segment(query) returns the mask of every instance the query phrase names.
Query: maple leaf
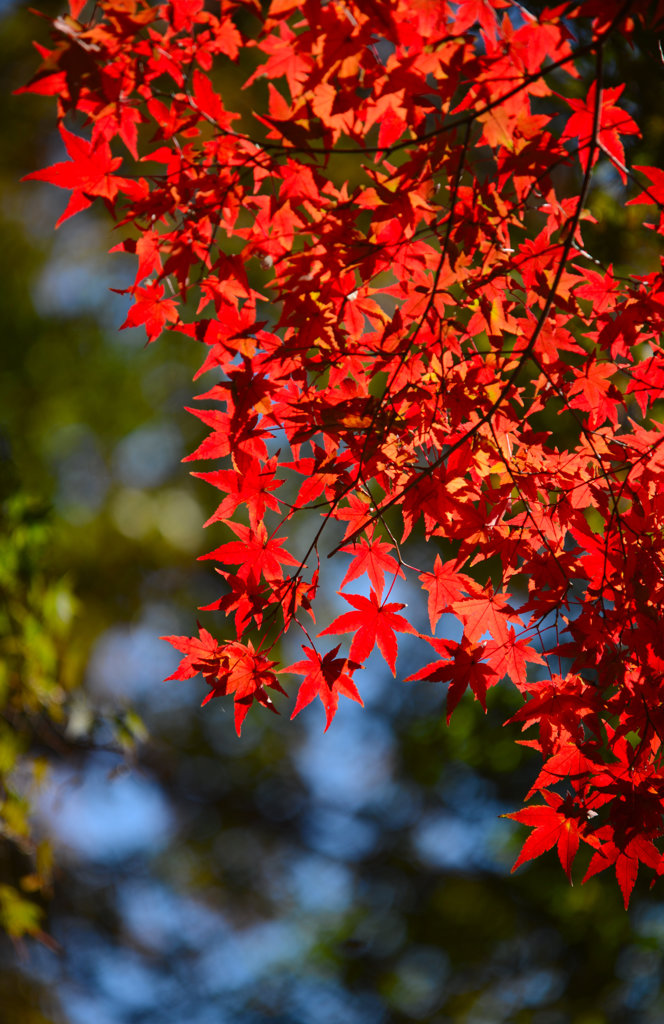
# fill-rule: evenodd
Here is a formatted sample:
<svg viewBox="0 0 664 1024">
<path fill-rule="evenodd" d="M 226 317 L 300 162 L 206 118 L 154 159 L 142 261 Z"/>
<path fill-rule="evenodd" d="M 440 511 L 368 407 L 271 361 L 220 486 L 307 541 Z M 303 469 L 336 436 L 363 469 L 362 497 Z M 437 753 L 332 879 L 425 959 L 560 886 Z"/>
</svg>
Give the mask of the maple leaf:
<svg viewBox="0 0 664 1024">
<path fill-rule="evenodd" d="M 463 33 L 477 21 L 479 22 L 488 39 L 495 43 L 497 22 L 496 8 L 508 4 L 489 0 L 460 0 L 457 7 L 457 13 L 451 29 L 456 33 Z"/>
<path fill-rule="evenodd" d="M 593 304 L 594 313 L 599 314 L 613 306 L 618 288 L 614 275 L 612 267 L 608 268 L 604 274 L 600 274 L 590 269 L 578 267 L 586 282 L 575 289 L 575 295 L 590 300 Z M 616 367 L 612 367 L 612 372 L 615 372 Z"/>
<path fill-rule="evenodd" d="M 240 735 L 242 724 L 250 707 L 254 701 L 272 710 L 277 711 L 266 689 L 274 689 L 286 695 L 273 672 L 275 664 L 263 655 L 256 652 L 250 640 L 247 644 L 236 642 L 219 644 L 210 633 L 199 625 L 199 638 L 168 636 L 162 638 L 184 653 L 185 657 L 169 679 L 189 679 L 200 672 L 211 689 L 202 702 L 202 707 L 214 698 L 234 694 L 234 712 L 236 732 Z"/>
<path fill-rule="evenodd" d="M 657 355 L 630 370 L 630 378 L 626 388 L 626 393 L 633 395 L 639 406 L 644 417 L 648 406 L 661 397 L 664 393 L 664 360 L 661 356 Z"/>
<path fill-rule="evenodd" d="M 528 685 L 529 699 L 508 721 L 524 723 L 524 729 L 539 722 L 540 734 L 540 745 L 542 752 L 549 756 L 557 750 L 560 738 L 567 743 L 571 739 L 581 742 L 586 738 L 586 728 L 597 734 L 599 729 L 597 713 L 598 709 L 598 696 L 595 688 L 586 684 L 577 675 L 570 675 L 564 678 L 554 675 L 550 680 Z"/>
<path fill-rule="evenodd" d="M 280 607 L 284 622 L 284 630 L 288 629 L 300 607 L 307 611 L 313 622 L 315 622 L 315 615 L 313 607 L 313 602 L 318 591 L 319 579 L 319 569 L 315 569 L 310 582 L 296 577 L 286 578 L 281 581 L 270 581 L 273 599 Z"/>
<path fill-rule="evenodd" d="M 591 412 L 588 421 L 590 429 L 594 429 L 609 418 L 615 427 L 618 421 L 618 402 L 621 397 L 609 379 L 616 373 L 617 367 L 611 363 L 600 363 L 593 357 L 587 364 L 571 385 L 568 392 L 570 406 Z"/>
<path fill-rule="evenodd" d="M 276 713 L 272 699 L 267 692 L 268 688 L 274 689 L 287 696 L 274 674 L 273 669 L 276 663 L 255 652 L 252 644 L 249 640 L 246 645 L 236 643 L 226 645 L 221 673 L 217 681 L 202 703 L 206 704 L 213 698 L 231 693 L 234 695 L 234 715 L 236 732 L 240 735 L 243 722 L 252 704 L 256 702 Z"/>
<path fill-rule="evenodd" d="M 396 632 L 408 633 L 417 635 L 416 631 L 406 619 L 397 613 L 406 606 L 401 603 L 382 604 L 379 595 L 371 588 L 369 599 L 357 594 L 340 594 L 357 611 L 344 613 L 335 619 L 333 623 L 320 633 L 319 636 L 349 632 L 355 632 L 350 649 L 350 659 L 359 663 L 364 663 L 376 644 L 394 675 L 396 675 L 396 659 L 398 646 Z"/>
<path fill-rule="evenodd" d="M 485 652 L 485 644 L 474 645 L 465 636 L 460 643 L 434 638 L 427 638 L 428 642 L 440 653 L 446 654 L 444 658 L 426 665 L 415 673 L 407 677 L 406 681 L 424 680 L 436 682 L 450 682 L 446 699 L 446 716 L 448 725 L 455 708 L 469 686 L 486 713 L 486 691 L 499 682 L 500 677 L 492 666 L 482 660 Z"/>
<path fill-rule="evenodd" d="M 584 830 L 583 811 L 573 806 L 556 793 L 543 791 L 546 804 L 528 806 L 517 812 L 503 815 L 532 828 L 512 869 L 512 873 L 522 864 L 541 855 L 556 845 L 560 862 L 571 883 L 571 868 L 579 847 L 580 839 L 585 839 Z"/>
<path fill-rule="evenodd" d="M 575 743 L 562 743 L 557 751 L 550 757 L 546 761 L 526 796 L 529 800 L 537 790 L 543 791 L 567 779 L 576 786 L 580 786 L 594 774 L 598 767 L 598 762 L 584 753 Z"/>
<path fill-rule="evenodd" d="M 284 481 L 275 477 L 277 459 L 273 458 L 264 465 L 256 458 L 238 458 L 238 469 L 218 470 L 211 472 L 195 472 L 191 475 L 202 479 L 225 492 L 225 496 L 213 515 L 205 522 L 205 526 L 218 521 L 229 520 L 241 504 L 247 507 L 250 524 L 253 529 L 258 529 L 268 508 L 278 512 L 280 508 L 279 501 L 269 493 L 279 488 Z"/>
<path fill-rule="evenodd" d="M 130 308 L 121 329 L 132 327 L 144 326 L 147 334 L 148 342 L 153 342 L 160 335 L 167 324 L 178 322 L 178 302 L 172 298 L 164 298 L 164 286 L 157 282 L 152 282 L 145 286 L 139 286 L 134 289 L 135 302 Z"/>
<path fill-rule="evenodd" d="M 354 557 L 341 583 L 341 587 L 367 573 L 375 590 L 382 594 L 385 580 L 385 572 L 405 578 L 404 574 L 398 563 L 389 552 L 394 550 L 394 545 L 373 537 L 371 530 L 368 537 L 362 537 L 357 544 L 340 548 L 341 551 L 353 553 Z"/>
<path fill-rule="evenodd" d="M 537 651 L 523 638 L 517 638 L 514 628 L 510 626 L 508 630 L 508 638 L 506 642 L 501 644 L 491 641 L 484 645 L 484 657 L 499 677 L 507 675 L 516 686 L 520 688 L 524 687 L 527 681 L 526 669 L 527 663 L 545 665 L 545 661 Z"/>
<path fill-rule="evenodd" d="M 478 593 L 475 587 L 471 596 L 462 598 L 452 602 L 451 609 L 463 623 L 465 633 L 471 642 L 478 640 L 488 631 L 493 640 L 502 646 L 509 643 L 508 623 L 513 622 L 523 626 L 520 617 L 508 603 L 509 594 L 494 593 L 491 585 L 485 593 Z"/>
<path fill-rule="evenodd" d="M 639 127 L 625 110 L 617 106 L 615 102 L 625 89 L 624 84 L 613 88 L 602 89 L 599 123 L 598 140 L 600 146 L 606 153 L 615 158 L 615 165 L 624 183 L 628 180 L 624 171 L 625 156 L 620 136 L 629 135 L 640 135 Z M 574 112 L 569 119 L 561 137 L 562 140 L 578 138 L 580 143 L 579 158 L 583 164 L 583 153 L 591 139 L 594 121 L 597 84 L 593 82 L 590 86 L 586 100 L 565 99 Z M 595 161 L 599 154 L 595 153 Z"/>
<path fill-rule="evenodd" d="M 367 499 L 355 494 L 347 495 L 348 505 L 337 509 L 335 515 L 337 519 L 347 521 L 347 526 L 344 539 L 350 535 L 358 533 L 361 529 L 366 528 L 368 522 L 374 510 L 370 503 Z"/>
<path fill-rule="evenodd" d="M 241 540 L 229 542 L 200 557 L 201 560 L 213 559 L 218 562 L 241 565 L 239 575 L 243 578 L 259 578 L 261 574 L 268 581 L 279 581 L 283 579 L 282 565 L 300 566 L 300 562 L 281 547 L 287 538 L 279 539 L 269 537 L 264 523 L 260 522 L 256 530 L 232 521 L 226 521 L 226 524 Z"/>
<path fill-rule="evenodd" d="M 208 605 L 202 607 L 201 610 L 222 611 L 228 616 L 235 614 L 235 625 L 237 637 L 242 637 L 253 621 L 258 628 L 262 625 L 263 617 L 266 610 L 266 599 L 264 588 L 259 579 L 250 574 L 242 576 L 217 569 L 217 573 L 224 578 L 230 588 L 230 592 Z"/>
<path fill-rule="evenodd" d="M 646 175 L 650 182 L 639 195 L 627 201 L 626 205 L 645 204 L 660 204 L 664 205 L 664 168 L 634 165 L 633 169 L 637 170 Z"/>
<path fill-rule="evenodd" d="M 302 645 L 306 660 L 292 664 L 280 671 L 304 675 L 304 679 L 300 685 L 295 706 L 291 719 L 318 696 L 325 708 L 326 718 L 325 732 L 329 728 L 337 709 L 340 695 L 348 697 L 363 706 L 363 702 L 348 670 L 359 667 L 356 663 L 343 658 L 337 658 L 340 644 L 322 657 L 312 648 Z"/>
<path fill-rule="evenodd" d="M 462 593 L 474 593 L 476 588 L 474 581 L 466 575 L 457 571 L 457 565 L 454 559 L 443 564 L 440 555 L 436 555 L 432 572 L 423 573 L 419 576 L 423 589 L 428 592 L 428 611 L 432 634 L 435 630 L 436 625 L 441 616 L 459 599 Z"/>
<path fill-rule="evenodd" d="M 229 129 L 233 120 L 237 118 L 238 114 L 226 111 L 220 96 L 213 88 L 209 78 L 198 69 L 195 68 L 192 79 L 194 100 L 198 110 L 218 127 L 222 129 Z"/>
<path fill-rule="evenodd" d="M 137 239 L 127 239 L 112 248 L 110 252 L 121 251 L 138 255 L 138 265 L 134 285 L 136 286 L 147 277 L 154 272 L 160 273 L 162 269 L 162 263 L 160 251 L 162 239 L 159 233 L 149 229 Z"/>
<path fill-rule="evenodd" d="M 67 130 L 64 126 L 60 124 L 60 133 L 71 160 L 57 163 L 45 169 L 28 174 L 23 180 L 41 180 L 72 191 L 67 207 L 56 223 L 56 228 L 73 215 L 89 206 L 93 197 L 99 196 L 111 202 L 117 197 L 121 182 L 112 172 L 122 163 L 121 157 L 113 157 L 109 146 L 105 141 L 95 145 Z"/>
<path fill-rule="evenodd" d="M 585 882 L 594 875 L 614 865 L 616 876 L 623 896 L 624 906 L 627 911 L 632 892 L 638 875 L 639 863 L 642 862 L 660 874 L 664 866 L 662 855 L 651 840 L 642 836 L 635 836 L 623 846 L 619 846 L 611 839 L 611 830 L 606 828 L 598 830 L 597 837 L 606 838 L 600 848 L 595 851 L 583 880 Z"/>
<path fill-rule="evenodd" d="M 202 673 L 206 679 L 213 678 L 217 675 L 219 663 L 223 648 L 208 631 L 199 625 L 199 638 L 193 638 L 172 635 L 160 637 L 185 654 L 176 671 L 166 679 L 186 680 Z"/>
</svg>

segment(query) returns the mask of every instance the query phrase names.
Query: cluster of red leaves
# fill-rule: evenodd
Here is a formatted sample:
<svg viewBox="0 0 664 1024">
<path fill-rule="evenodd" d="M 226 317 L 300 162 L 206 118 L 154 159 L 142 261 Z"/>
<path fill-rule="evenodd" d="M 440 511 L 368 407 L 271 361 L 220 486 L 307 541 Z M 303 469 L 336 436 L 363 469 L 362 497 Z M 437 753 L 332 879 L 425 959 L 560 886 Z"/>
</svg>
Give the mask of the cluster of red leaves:
<svg viewBox="0 0 664 1024">
<path fill-rule="evenodd" d="M 272 708 L 280 670 L 268 656 L 287 629 L 304 631 L 304 658 L 280 671 L 301 678 L 294 714 L 319 696 L 330 724 L 342 695 L 362 703 L 353 678 L 376 646 L 395 674 L 399 632 L 430 644 L 436 658 L 408 678 L 447 683 L 448 717 L 468 687 L 484 707 L 488 689 L 508 677 L 525 698 L 515 717 L 545 761 L 531 792 L 544 799 L 511 816 L 532 828 L 517 864 L 556 845 L 567 874 L 581 842 L 592 848 L 588 876 L 613 865 L 627 904 L 640 861 L 660 875 L 664 768 L 664 636 L 657 612 L 664 600 L 664 433 L 656 407 L 664 386 L 664 274 L 628 277 L 599 264 L 583 247 L 586 198 L 598 162 L 640 203 L 663 209 L 664 171 L 626 166 L 624 144 L 640 132 L 624 105 L 623 87 L 606 87 L 603 56 L 608 41 L 663 26 L 664 5 L 637 0 L 583 0 L 551 6 L 535 16 L 511 0 L 272 0 L 266 13 L 256 0 L 99 1 L 86 22 L 84 0 L 70 0 L 70 14 L 54 21 L 54 48 L 38 47 L 44 63 L 26 90 L 57 97 L 59 124 L 69 159 L 30 176 L 73 192 L 62 220 L 102 197 L 124 237 L 116 247 L 137 257 L 126 326 L 144 325 L 150 342 L 168 327 L 205 346 L 202 368 L 217 375 L 194 412 L 210 431 L 190 460 L 212 460 L 216 468 L 198 474 L 222 494 L 211 522 L 224 524 L 228 539 L 209 554 L 226 585 L 213 609 L 225 615 L 228 639 L 168 637 L 185 656 L 173 679 L 203 674 L 213 696 L 234 695 L 237 731 L 254 701 Z M 311 636 L 323 544 L 327 554 L 352 557 L 339 593 L 350 606 L 317 637 L 351 635 L 347 657 Z M 426 594 L 431 634 L 418 631 L 389 593 L 400 576 Z M 453 616 L 463 631 L 459 641 L 434 636 L 440 617 Z M 225 109 L 231 80 L 248 90 L 239 113 Z M 347 593 L 345 587 L 367 576 L 365 593 Z"/>
</svg>

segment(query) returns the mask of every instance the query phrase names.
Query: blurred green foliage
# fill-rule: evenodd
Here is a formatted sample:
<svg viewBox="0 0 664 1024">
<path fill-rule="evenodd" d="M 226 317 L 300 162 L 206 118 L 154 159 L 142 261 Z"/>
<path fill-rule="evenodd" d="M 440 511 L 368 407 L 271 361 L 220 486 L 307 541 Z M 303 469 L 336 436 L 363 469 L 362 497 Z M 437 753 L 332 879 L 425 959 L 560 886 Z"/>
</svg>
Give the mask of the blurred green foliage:
<svg viewBox="0 0 664 1024">
<path fill-rule="evenodd" d="M 14 940 L 26 934 L 41 937 L 43 909 L 25 893 L 47 896 L 52 884 L 52 852 L 47 840 L 36 841 L 30 819 L 30 797 L 43 781 L 48 767 L 44 756 L 35 752 L 35 747 L 66 725 L 66 702 L 78 676 L 66 655 L 77 604 L 66 579 L 50 578 L 43 568 L 45 549 L 48 542 L 48 510 L 19 492 L 6 498 L 0 510 L 0 830 L 5 841 L 0 848 L 3 875 L 7 875 L 7 861 L 20 861 L 20 889 L 10 884 L 0 884 L 0 924 Z"/>
</svg>

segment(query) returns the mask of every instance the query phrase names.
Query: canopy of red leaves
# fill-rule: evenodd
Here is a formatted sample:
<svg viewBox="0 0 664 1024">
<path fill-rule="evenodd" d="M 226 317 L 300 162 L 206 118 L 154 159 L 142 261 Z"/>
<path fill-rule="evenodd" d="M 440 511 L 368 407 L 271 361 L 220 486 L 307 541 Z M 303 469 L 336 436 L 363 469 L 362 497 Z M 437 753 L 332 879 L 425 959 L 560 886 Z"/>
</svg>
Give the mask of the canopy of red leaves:
<svg viewBox="0 0 664 1024">
<path fill-rule="evenodd" d="M 221 493 L 210 523 L 225 524 L 225 540 L 206 557 L 217 563 L 226 588 L 213 607 L 225 616 L 224 639 L 168 637 L 184 656 L 175 679 L 202 673 L 213 696 L 235 699 L 237 731 L 253 702 L 273 708 L 271 693 L 282 691 L 271 652 L 287 631 L 304 633 L 304 658 L 281 671 L 300 680 L 294 715 L 319 696 L 330 725 L 341 695 L 362 703 L 354 679 L 376 646 L 394 674 L 400 637 L 432 646 L 439 657 L 410 677 L 448 684 L 448 716 L 468 687 L 485 707 L 488 689 L 508 678 L 524 697 L 515 717 L 545 761 L 532 792 L 542 799 L 512 816 L 532 829 L 517 864 L 555 846 L 567 875 L 581 843 L 590 846 L 588 876 L 612 866 L 628 902 L 640 862 L 660 875 L 664 777 L 661 752 L 664 684 L 664 440 L 660 405 L 664 386 L 664 276 L 661 269 L 631 277 L 599 264 L 584 248 L 587 196 L 598 166 L 663 230 L 664 176 L 658 167 L 628 168 L 625 148 L 640 132 L 627 107 L 630 89 L 605 82 L 606 43 L 664 25 L 664 4 L 590 0 L 547 7 L 536 18 L 510 0 L 273 0 L 266 12 L 255 0 L 148 2 L 144 0 L 70 0 L 70 14 L 53 22 L 54 43 L 26 91 L 55 96 L 67 159 L 30 176 L 72 191 L 62 221 L 100 197 L 117 218 L 121 249 L 138 259 L 126 326 L 144 325 L 149 342 L 169 327 L 203 346 L 202 368 L 216 379 L 194 412 L 210 431 L 190 459 L 213 462 L 201 476 Z M 365 592 L 341 593 L 351 607 L 314 634 L 314 613 L 331 571 L 318 553 L 342 560 L 345 587 L 362 580 Z M 430 633 L 419 632 L 389 593 L 397 584 L 418 588 L 428 606 Z M 240 111 L 227 110 L 224 83 L 243 81 L 248 99 Z M 434 636 L 438 622 L 457 621 L 459 641 Z M 348 654 L 325 645 L 329 635 L 348 637 Z"/>
</svg>

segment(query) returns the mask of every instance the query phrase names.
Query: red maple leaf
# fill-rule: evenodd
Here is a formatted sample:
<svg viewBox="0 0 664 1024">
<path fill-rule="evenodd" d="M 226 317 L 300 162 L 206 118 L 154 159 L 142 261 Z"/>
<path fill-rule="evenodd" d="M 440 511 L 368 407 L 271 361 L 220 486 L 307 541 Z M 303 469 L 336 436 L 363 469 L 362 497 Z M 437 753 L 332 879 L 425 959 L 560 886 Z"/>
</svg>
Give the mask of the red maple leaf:
<svg viewBox="0 0 664 1024">
<path fill-rule="evenodd" d="M 556 793 L 543 791 L 546 804 L 528 806 L 515 813 L 503 815 L 532 828 L 512 869 L 513 872 L 523 863 L 539 856 L 556 845 L 561 864 L 570 882 L 572 865 L 579 847 L 579 841 L 586 838 L 583 833 L 585 825 L 582 811 L 577 808 L 575 813 L 569 803 Z"/>
<path fill-rule="evenodd" d="M 256 580 L 262 574 L 267 581 L 281 581 L 284 575 L 282 565 L 300 566 L 300 562 L 282 548 L 286 538 L 279 539 L 268 536 L 267 530 L 263 522 L 259 523 L 256 530 L 232 521 L 226 521 L 226 524 L 240 539 L 222 545 L 206 555 L 200 556 L 202 560 L 213 559 L 218 562 L 241 565 L 238 575 L 243 578 L 248 578 L 251 574 Z"/>
<path fill-rule="evenodd" d="M 638 875 L 639 863 L 643 863 L 661 874 L 664 866 L 662 855 L 651 840 L 643 836 L 636 835 L 621 846 L 617 845 L 611 837 L 612 829 L 605 827 L 596 832 L 597 839 L 604 839 L 600 848 L 595 851 L 583 880 L 584 882 L 594 875 L 615 865 L 615 872 L 623 897 L 625 909 L 628 908 L 630 897 Z"/>
<path fill-rule="evenodd" d="M 408 633 L 417 635 L 416 631 L 406 619 L 396 612 L 407 606 L 401 603 L 382 604 L 376 592 L 371 588 L 369 599 L 357 594 L 340 595 L 357 610 L 340 615 L 333 623 L 318 635 L 324 635 L 356 632 L 350 647 L 350 659 L 362 664 L 366 660 L 376 644 L 394 675 L 396 674 L 396 659 L 398 647 L 396 632 Z"/>
<path fill-rule="evenodd" d="M 202 702 L 202 707 L 214 698 L 234 694 L 234 711 L 236 732 L 240 734 L 243 721 L 250 707 L 254 701 L 276 712 L 273 702 L 266 689 L 274 689 L 286 695 L 272 670 L 276 664 L 255 650 L 250 640 L 247 644 L 236 642 L 219 644 L 208 631 L 199 626 L 199 639 L 180 636 L 168 636 L 162 638 L 186 654 L 178 667 L 168 679 L 188 679 L 201 672 L 211 689 Z"/>
<path fill-rule="evenodd" d="M 647 204 L 660 204 L 664 206 L 664 168 L 634 165 L 632 169 L 637 170 L 646 175 L 650 180 L 650 184 L 637 196 L 627 201 L 626 205 Z"/>
<path fill-rule="evenodd" d="M 348 504 L 337 509 L 335 515 L 336 519 L 347 521 L 347 526 L 344 537 L 358 533 L 361 529 L 366 528 L 367 524 L 371 517 L 373 509 L 369 501 L 361 495 L 350 494 L 346 496 Z"/>
<path fill-rule="evenodd" d="M 67 219 L 90 205 L 93 197 L 99 196 L 111 202 L 116 198 L 122 181 L 111 173 L 122 163 L 122 157 L 113 157 L 109 145 L 105 142 L 100 142 L 95 145 L 67 130 L 64 126 L 60 124 L 60 132 L 70 159 L 27 175 L 24 180 L 41 180 L 72 191 L 67 207 L 56 223 L 57 228 Z"/>
<path fill-rule="evenodd" d="M 385 579 L 385 572 L 404 578 L 404 573 L 395 559 L 389 552 L 394 551 L 394 545 L 373 537 L 371 528 L 368 537 L 362 537 L 357 544 L 341 547 L 341 551 L 353 553 L 354 557 L 341 583 L 341 587 L 356 579 L 366 572 L 369 576 L 372 584 L 376 591 L 382 593 Z"/>
<path fill-rule="evenodd" d="M 507 642 L 500 644 L 490 641 L 484 645 L 484 657 L 499 677 L 507 675 L 516 686 L 520 688 L 526 684 L 527 678 L 526 669 L 527 663 L 544 665 L 545 661 L 537 651 L 530 645 L 526 639 L 518 638 L 513 627 L 509 627 Z"/>
<path fill-rule="evenodd" d="M 238 468 L 208 472 L 195 472 L 191 475 L 202 479 L 225 492 L 225 496 L 213 515 L 206 521 L 205 526 L 218 521 L 229 520 L 240 505 L 245 505 L 248 511 L 250 523 L 253 529 L 257 529 L 264 518 L 266 507 L 278 512 L 280 508 L 279 501 L 269 493 L 279 488 L 284 481 L 275 477 L 277 459 L 273 458 L 263 465 L 258 459 L 250 458 L 238 458 Z"/>
<path fill-rule="evenodd" d="M 406 681 L 425 680 L 435 682 L 449 682 L 446 703 L 446 713 L 448 725 L 454 710 L 469 686 L 485 711 L 487 689 L 499 683 L 500 677 L 491 664 L 483 661 L 485 650 L 485 644 L 474 645 L 465 635 L 461 643 L 433 638 L 427 638 L 429 643 L 440 653 L 446 655 L 443 659 L 426 665 L 415 673 L 407 677 Z"/>
<path fill-rule="evenodd" d="M 444 612 L 451 609 L 453 604 L 459 600 L 462 593 L 473 593 L 477 587 L 469 576 L 457 571 L 457 562 L 451 560 L 443 564 L 440 555 L 436 555 L 432 572 L 423 573 L 419 576 L 423 589 L 428 592 L 428 611 L 432 634 L 435 630 L 436 624 Z"/>
<path fill-rule="evenodd" d="M 463 33 L 477 21 L 490 40 L 495 43 L 496 38 L 497 16 L 495 9 L 508 4 L 499 0 L 464 0 L 460 0 L 452 27 L 454 33 Z"/>
<path fill-rule="evenodd" d="M 618 421 L 618 404 L 621 400 L 621 395 L 611 383 L 611 377 L 617 372 L 617 367 L 612 363 L 598 362 L 593 356 L 583 368 L 583 372 L 578 374 L 569 388 L 569 407 L 582 409 L 590 413 L 588 423 L 590 429 L 594 429 L 609 419 L 615 428 Z"/>
<path fill-rule="evenodd" d="M 199 624 L 199 638 L 191 638 L 184 636 L 164 636 L 160 638 L 166 641 L 185 655 L 176 669 L 167 679 L 187 680 L 202 672 L 207 681 L 217 675 L 223 648 L 211 634 Z"/>
<path fill-rule="evenodd" d="M 326 719 L 325 732 L 329 728 L 338 707 L 339 695 L 346 696 L 363 706 L 363 702 L 348 670 L 359 667 L 356 663 L 343 658 L 336 658 L 340 645 L 325 654 L 322 659 L 314 649 L 303 645 L 306 660 L 292 664 L 280 671 L 301 674 L 305 677 L 300 685 L 295 706 L 291 718 L 295 716 L 318 696 L 325 707 Z"/>
<path fill-rule="evenodd" d="M 639 127 L 628 113 L 614 103 L 625 89 L 624 84 L 613 88 L 602 89 L 598 137 L 599 147 L 615 159 L 618 171 L 624 183 L 627 179 L 624 171 L 625 155 L 620 136 L 629 135 L 640 135 Z M 561 136 L 562 140 L 579 138 L 579 159 L 584 166 L 584 152 L 591 140 L 595 114 L 596 92 L 597 87 L 595 81 L 590 86 L 586 100 L 565 99 L 574 112 L 569 119 Z M 596 151 L 595 160 L 600 155 Z"/>
<path fill-rule="evenodd" d="M 132 291 L 136 301 L 130 308 L 121 329 L 132 327 L 145 326 L 149 344 L 158 338 L 168 323 L 175 323 L 178 319 L 178 302 L 172 298 L 164 298 L 164 285 L 153 281 L 144 286 L 138 286 Z"/>
<path fill-rule="evenodd" d="M 509 642 L 508 626 L 510 622 L 515 623 L 522 627 L 522 622 L 519 616 L 508 603 L 509 594 L 494 593 L 490 585 L 484 593 L 478 593 L 478 588 L 474 588 L 471 596 L 458 599 L 451 604 L 451 609 L 463 623 L 465 632 L 471 643 L 479 640 L 485 633 L 489 632 L 493 640 L 502 645 Z"/>
<path fill-rule="evenodd" d="M 554 674 L 550 679 L 528 685 L 529 698 L 508 722 L 524 722 L 524 729 L 539 722 L 539 742 L 542 752 L 549 756 L 557 750 L 559 739 L 563 738 L 565 742 L 584 739 L 586 729 L 596 734 L 598 730 L 598 695 L 595 687 L 585 684 L 580 677 L 572 675 L 562 678 Z"/>
<path fill-rule="evenodd" d="M 543 791 L 564 781 L 568 780 L 581 790 L 583 785 L 597 769 L 598 765 L 597 761 L 585 754 L 576 744 L 568 743 L 562 743 L 557 752 L 547 759 L 537 778 L 526 795 L 526 799 L 530 799 L 536 791 Z"/>
<path fill-rule="evenodd" d="M 234 697 L 234 714 L 236 731 L 240 736 L 242 724 L 251 706 L 255 701 L 276 713 L 276 709 L 266 689 L 274 689 L 286 695 L 275 675 L 273 669 L 276 663 L 267 659 L 264 655 L 256 652 L 250 640 L 246 645 L 236 642 L 225 645 L 218 678 L 213 684 L 211 690 L 202 702 L 202 707 L 214 698 L 232 693 Z"/>
</svg>

